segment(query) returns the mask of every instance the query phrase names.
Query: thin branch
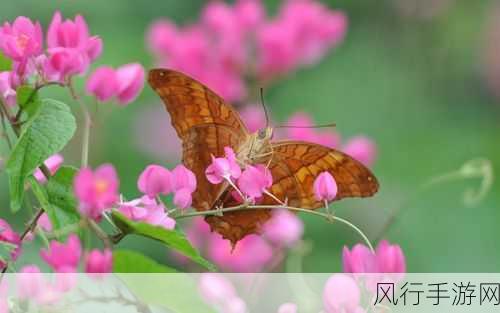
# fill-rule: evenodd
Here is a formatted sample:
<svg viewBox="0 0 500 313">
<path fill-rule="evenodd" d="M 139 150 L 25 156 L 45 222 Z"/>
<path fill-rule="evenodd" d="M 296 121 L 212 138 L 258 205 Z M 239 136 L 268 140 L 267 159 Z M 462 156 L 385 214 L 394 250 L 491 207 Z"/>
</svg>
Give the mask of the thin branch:
<svg viewBox="0 0 500 313">
<path fill-rule="evenodd" d="M 372 252 L 374 251 L 373 247 L 370 241 L 364 233 L 356 226 L 350 222 L 344 219 L 337 216 L 316 211 L 308 209 L 294 207 L 281 205 L 256 205 L 242 204 L 237 206 L 212 210 L 192 212 L 188 213 L 181 214 L 174 217 L 176 219 L 186 218 L 191 217 L 200 216 L 215 215 L 219 215 L 222 213 L 238 211 L 250 210 L 273 209 L 286 209 L 291 211 L 300 212 L 306 213 L 322 217 L 329 221 L 334 220 L 338 222 L 342 223 L 348 226 L 354 230 L 360 235 L 367 245 Z"/>
<path fill-rule="evenodd" d="M 89 227 L 103 243 L 106 249 L 111 249 L 113 245 L 113 241 L 112 240 L 106 232 L 100 228 L 100 227 L 95 221 L 91 219 L 87 219 L 86 223 Z"/>
<path fill-rule="evenodd" d="M 78 95 L 71 81 L 70 81 L 67 86 L 69 90 L 71 96 L 80 106 L 82 113 L 84 117 L 84 121 L 82 137 L 81 167 L 87 167 L 88 165 L 89 144 L 90 136 L 90 130 L 92 125 L 92 121 L 91 116 L 85 103 L 81 99 Z"/>
</svg>

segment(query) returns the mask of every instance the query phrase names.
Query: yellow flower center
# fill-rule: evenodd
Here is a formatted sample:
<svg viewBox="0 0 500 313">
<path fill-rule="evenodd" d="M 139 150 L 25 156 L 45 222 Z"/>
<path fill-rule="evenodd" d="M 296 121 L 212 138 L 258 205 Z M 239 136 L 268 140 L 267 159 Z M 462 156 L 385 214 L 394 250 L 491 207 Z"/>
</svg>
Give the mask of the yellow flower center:
<svg viewBox="0 0 500 313">
<path fill-rule="evenodd" d="M 24 50 L 28 44 L 30 38 L 26 35 L 24 34 L 22 34 L 16 38 L 16 43 L 19 49 Z"/>
<path fill-rule="evenodd" d="M 95 183 L 95 187 L 98 194 L 102 194 L 102 193 L 106 192 L 109 186 L 109 185 L 108 181 L 102 179 L 98 179 Z"/>
</svg>

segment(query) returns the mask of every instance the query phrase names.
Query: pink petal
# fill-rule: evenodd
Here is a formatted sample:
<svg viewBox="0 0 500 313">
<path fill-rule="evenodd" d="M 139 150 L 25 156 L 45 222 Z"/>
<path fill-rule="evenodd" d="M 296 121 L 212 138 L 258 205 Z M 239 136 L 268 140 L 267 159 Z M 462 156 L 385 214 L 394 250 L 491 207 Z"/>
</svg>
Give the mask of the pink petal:
<svg viewBox="0 0 500 313">
<path fill-rule="evenodd" d="M 118 102 L 122 104 L 127 104 L 133 101 L 138 96 L 144 85 L 144 76 L 145 78 L 144 68 L 140 64 L 136 63 L 131 64 L 123 65 L 116 70 L 119 85 L 118 94 Z"/>
<path fill-rule="evenodd" d="M 110 100 L 114 96 L 115 96 L 118 90 L 118 81 L 114 69 L 110 67 L 104 66 L 95 70 L 89 77 L 86 84 L 86 92 L 91 95 L 94 95 L 99 101 L 104 102 Z"/>
</svg>

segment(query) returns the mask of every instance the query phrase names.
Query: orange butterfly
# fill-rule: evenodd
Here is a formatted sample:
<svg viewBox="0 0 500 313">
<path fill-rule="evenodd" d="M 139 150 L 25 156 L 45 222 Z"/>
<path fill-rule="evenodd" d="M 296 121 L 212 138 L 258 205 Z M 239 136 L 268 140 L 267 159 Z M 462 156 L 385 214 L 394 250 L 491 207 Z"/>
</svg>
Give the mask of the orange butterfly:
<svg viewBox="0 0 500 313">
<path fill-rule="evenodd" d="M 235 151 L 238 160 L 244 164 L 252 164 L 259 163 L 268 164 L 273 178 L 273 184 L 269 191 L 280 200 L 291 206 L 312 209 L 320 208 L 325 204 L 315 199 L 313 191 L 313 182 L 321 172 L 328 171 L 336 180 L 338 187 L 337 200 L 347 197 L 368 197 L 376 193 L 379 186 L 376 178 L 365 166 L 344 153 L 321 145 L 298 141 L 281 141 L 271 142 L 272 128 L 267 127 L 255 133 L 249 132 L 235 109 L 207 87 L 195 80 L 179 72 L 165 69 L 154 69 L 149 72 L 148 82 L 162 99 L 171 116 L 172 124 L 182 142 L 183 154 L 182 163 L 196 174 L 198 186 L 193 195 L 193 207 L 199 211 L 211 210 L 217 207 L 226 207 L 234 205 L 228 184 L 215 185 L 208 182 L 204 172 L 210 164 L 212 155 L 218 157 L 224 155 L 224 147 L 229 146 Z M 227 212 L 222 216 L 207 216 L 206 220 L 214 230 L 234 244 L 248 234 L 258 233 L 261 225 L 271 217 L 270 209 L 231 212 Z M 260 204 L 277 205 L 276 200 L 266 196 Z"/>
</svg>

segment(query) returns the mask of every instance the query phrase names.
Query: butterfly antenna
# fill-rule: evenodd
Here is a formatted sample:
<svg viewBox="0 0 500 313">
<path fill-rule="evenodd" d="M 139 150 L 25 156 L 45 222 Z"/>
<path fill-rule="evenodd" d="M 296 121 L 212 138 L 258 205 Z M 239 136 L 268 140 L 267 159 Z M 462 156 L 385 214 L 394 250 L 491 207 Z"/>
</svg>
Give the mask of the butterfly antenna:
<svg viewBox="0 0 500 313">
<path fill-rule="evenodd" d="M 264 95 L 263 89 L 261 86 L 260 91 L 261 103 L 265 114 L 266 122 L 266 127 L 270 126 L 269 125 L 269 117 L 266 105 L 265 106 Z"/>
<path fill-rule="evenodd" d="M 334 123 L 330 123 L 328 124 L 315 125 L 307 126 L 287 125 L 281 125 L 274 127 L 277 128 L 335 128 L 336 126 L 336 124 Z"/>
</svg>

